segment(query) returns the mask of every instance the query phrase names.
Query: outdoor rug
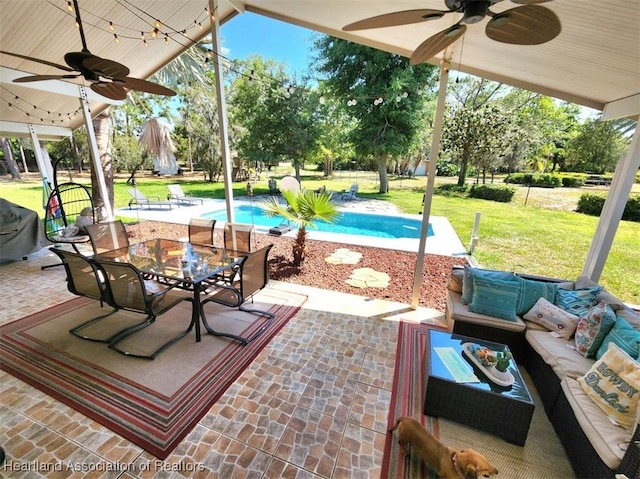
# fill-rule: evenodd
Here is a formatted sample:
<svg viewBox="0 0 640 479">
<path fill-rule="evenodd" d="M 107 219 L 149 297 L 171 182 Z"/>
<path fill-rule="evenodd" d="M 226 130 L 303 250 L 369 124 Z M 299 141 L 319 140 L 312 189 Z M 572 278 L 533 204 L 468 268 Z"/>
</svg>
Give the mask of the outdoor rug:
<svg viewBox="0 0 640 479">
<path fill-rule="evenodd" d="M 67 331 L 73 327 L 104 312 L 97 301 L 77 298 L 3 326 L 0 330 L 0 365 L 4 370 L 91 418 L 124 437 L 160 459 L 164 459 L 183 439 L 264 347 L 297 312 L 307 299 L 304 295 L 267 288 L 256 296 L 251 308 L 269 310 L 277 315 L 264 334 L 247 346 L 226 338 L 217 337 L 204 333 L 200 343 L 196 343 L 193 331 L 164 351 L 154 361 L 128 357 L 109 349 L 106 344 L 79 339 Z M 191 303 L 185 301 L 157 318 L 156 322 L 127 339 L 126 349 L 147 352 L 185 329 L 191 319 Z M 215 330 L 249 335 L 263 324 L 266 318 L 208 302 L 206 309 L 209 322 Z M 142 318 L 139 314 L 121 311 L 83 332 L 102 338 Z"/>
<path fill-rule="evenodd" d="M 438 420 L 423 414 L 424 381 L 422 363 L 423 353 L 429 329 L 437 329 L 433 326 L 406 322 L 402 321 L 399 326 L 394 377 L 388 421 L 388 429 L 392 427 L 398 417 L 405 416 L 416 418 L 429 431 L 437 437 L 439 436 L 439 427 Z M 436 476 L 427 468 L 423 464 L 415 454 L 406 455 L 398 443 L 397 432 L 387 434 L 383 458 L 381 478 L 435 478 Z"/>
<path fill-rule="evenodd" d="M 552 479 L 576 477 L 561 444 L 545 413 L 538 394 L 526 370 L 520 366 L 520 370 L 536 405 L 525 447 L 511 444 L 498 437 L 447 419 L 427 417 L 423 414 L 424 386 L 423 353 L 429 330 L 437 327 L 400 321 L 394 380 L 388 422 L 389 429 L 399 416 L 410 416 L 420 421 L 423 426 L 447 445 L 457 450 L 472 448 L 484 454 L 499 472 L 498 476 L 519 479 L 534 477 L 538 479 Z M 436 478 L 435 473 L 421 463 L 415 454 L 405 455 L 397 441 L 397 432 L 393 434 L 387 434 L 380 477 L 385 479 Z"/>
</svg>

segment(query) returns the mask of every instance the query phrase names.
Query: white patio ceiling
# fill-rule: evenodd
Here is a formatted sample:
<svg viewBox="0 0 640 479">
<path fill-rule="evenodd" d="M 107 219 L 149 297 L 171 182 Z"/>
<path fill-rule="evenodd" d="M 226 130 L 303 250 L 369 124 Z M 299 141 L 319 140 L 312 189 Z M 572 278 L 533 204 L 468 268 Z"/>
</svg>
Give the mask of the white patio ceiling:
<svg viewBox="0 0 640 479">
<path fill-rule="evenodd" d="M 464 38 L 455 45 L 452 60 L 452 68 L 598 109 L 616 106 L 616 111 L 610 116 L 634 116 L 640 112 L 640 2 L 613 0 L 556 0 L 543 4 L 558 15 L 562 23 L 562 33 L 552 41 L 539 46 L 520 46 L 501 44 L 487 38 L 484 33 L 485 20 L 479 24 L 470 25 Z M 123 63 L 131 69 L 131 77 L 147 78 L 209 32 L 208 0 L 78 0 L 89 50 L 96 55 Z M 442 19 L 420 24 L 347 33 L 340 30 L 346 24 L 382 13 L 419 8 L 446 9 L 443 0 L 219 0 L 218 18 L 222 24 L 245 10 L 406 56 L 427 37 L 454 23 L 460 18 L 460 14 L 448 14 Z M 74 128 L 84 124 L 77 98 L 55 93 L 59 88 L 57 81 L 17 84 L 10 80 L 23 73 L 48 74 L 60 72 L 48 66 L 0 54 L 0 135 L 9 136 L 12 130 L 26 131 L 27 124 Z M 82 49 L 79 34 L 74 24 L 74 14 L 67 9 L 67 0 L 0 0 L 0 49 L 64 64 L 63 54 Z M 95 96 L 90 102 L 92 115 L 108 106 Z M 518 6 L 509 0 L 503 0 L 491 8 L 497 12 Z M 155 19 L 161 20 L 160 34 L 155 40 L 150 35 Z M 148 48 L 142 43 L 141 32 L 145 32 Z M 168 33 L 171 39 L 165 44 L 164 33 Z M 117 44 L 114 40 L 114 32 L 121 38 Z M 109 22 L 113 22 L 115 30 L 109 30 Z M 432 63 L 439 64 L 440 58 L 433 58 Z"/>
</svg>

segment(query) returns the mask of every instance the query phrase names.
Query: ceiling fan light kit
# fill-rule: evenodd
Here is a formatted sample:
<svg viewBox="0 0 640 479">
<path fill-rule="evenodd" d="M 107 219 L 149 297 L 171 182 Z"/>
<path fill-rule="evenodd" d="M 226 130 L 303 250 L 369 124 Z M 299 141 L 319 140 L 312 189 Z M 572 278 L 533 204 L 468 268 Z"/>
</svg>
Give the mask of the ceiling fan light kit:
<svg viewBox="0 0 640 479">
<path fill-rule="evenodd" d="M 561 23 L 554 11 L 536 4 L 548 2 L 552 0 L 510 0 L 520 6 L 498 13 L 491 12 L 490 8 L 504 0 L 443 0 L 448 10 L 418 9 L 388 13 L 355 22 L 344 26 L 342 31 L 351 31 L 367 29 L 399 26 L 440 19 L 448 14 L 455 13 L 462 14 L 462 18 L 455 24 L 426 39 L 413 52 L 410 59 L 410 64 L 419 64 L 427 61 L 456 41 L 466 32 L 466 25 L 472 25 L 481 22 L 487 16 L 491 17 L 485 28 L 485 34 L 491 39 L 498 42 L 517 45 L 538 45 L 550 41 L 561 33 Z"/>
<path fill-rule="evenodd" d="M 76 15 L 76 23 L 80 33 L 83 49 L 78 52 L 70 52 L 64 55 L 64 59 L 67 66 L 40 59 L 6 51 L 0 51 L 4 54 L 50 66 L 71 73 L 58 75 L 32 75 L 13 79 L 17 83 L 22 83 L 58 79 L 69 79 L 81 77 L 90 84 L 90 88 L 95 92 L 101 95 L 114 100 L 124 100 L 128 92 L 132 90 L 145 92 L 158 95 L 173 96 L 176 92 L 156 83 L 128 76 L 130 72 L 129 68 L 117 62 L 94 55 L 88 50 L 77 0 L 72 0 Z M 72 1 L 68 1 L 68 7 L 71 12 Z"/>
</svg>

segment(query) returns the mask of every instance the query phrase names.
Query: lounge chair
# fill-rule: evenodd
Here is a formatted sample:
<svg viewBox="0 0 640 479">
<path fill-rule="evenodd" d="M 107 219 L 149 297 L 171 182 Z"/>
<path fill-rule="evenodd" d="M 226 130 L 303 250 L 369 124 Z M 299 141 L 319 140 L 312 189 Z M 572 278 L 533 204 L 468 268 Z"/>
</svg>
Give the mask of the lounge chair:
<svg viewBox="0 0 640 479">
<path fill-rule="evenodd" d="M 352 200 L 357 198 L 358 186 L 359 185 L 354 183 L 350 188 L 351 189 L 347 192 L 343 191 L 343 193 L 341 196 L 341 200 Z"/>
<path fill-rule="evenodd" d="M 167 200 L 177 200 L 178 204 L 182 202 L 186 203 L 190 205 L 200 202 L 202 205 L 204 202 L 203 198 L 191 197 L 186 196 L 179 184 L 170 184 L 166 186 L 168 187 L 170 193 L 167 196 Z"/>
<path fill-rule="evenodd" d="M 134 204 L 135 204 L 149 208 L 154 207 L 167 207 L 172 210 L 174 203 L 167 201 L 161 201 L 158 196 L 150 197 L 155 199 L 147 198 L 144 194 L 134 187 L 127 190 L 129 194 L 132 198 L 128 203 L 129 209 Z"/>
</svg>

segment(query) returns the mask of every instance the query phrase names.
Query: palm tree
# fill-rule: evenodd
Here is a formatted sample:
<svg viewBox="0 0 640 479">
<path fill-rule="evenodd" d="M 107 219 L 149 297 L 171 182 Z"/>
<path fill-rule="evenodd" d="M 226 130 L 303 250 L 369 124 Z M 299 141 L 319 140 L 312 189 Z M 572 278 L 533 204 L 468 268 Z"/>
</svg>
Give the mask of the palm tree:
<svg viewBox="0 0 640 479">
<path fill-rule="evenodd" d="M 293 247 L 293 264 L 297 267 L 301 266 L 304 260 L 306 251 L 306 227 L 316 228 L 314 221 L 319 220 L 331 223 L 337 218 L 339 212 L 330 192 L 323 192 L 317 193 L 310 190 L 283 190 L 282 195 L 287 204 L 281 204 L 276 196 L 260 202 L 260 206 L 268 216 L 281 216 L 298 227 L 298 232 Z"/>
</svg>

